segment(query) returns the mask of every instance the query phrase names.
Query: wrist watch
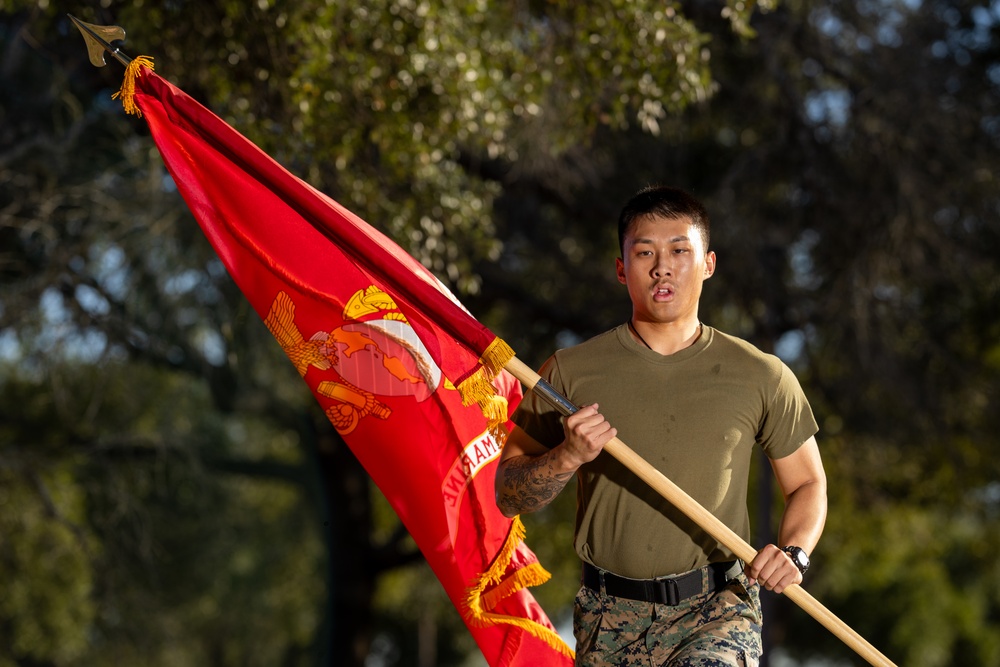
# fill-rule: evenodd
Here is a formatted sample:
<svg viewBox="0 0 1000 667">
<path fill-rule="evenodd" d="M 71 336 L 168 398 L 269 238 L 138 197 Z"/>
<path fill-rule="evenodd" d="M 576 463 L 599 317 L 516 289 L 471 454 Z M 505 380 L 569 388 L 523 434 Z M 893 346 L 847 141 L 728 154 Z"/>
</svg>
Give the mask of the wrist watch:
<svg viewBox="0 0 1000 667">
<path fill-rule="evenodd" d="M 809 569 L 810 561 L 808 554 L 801 548 L 796 546 L 785 546 L 780 549 L 789 556 L 802 575 Z"/>
</svg>

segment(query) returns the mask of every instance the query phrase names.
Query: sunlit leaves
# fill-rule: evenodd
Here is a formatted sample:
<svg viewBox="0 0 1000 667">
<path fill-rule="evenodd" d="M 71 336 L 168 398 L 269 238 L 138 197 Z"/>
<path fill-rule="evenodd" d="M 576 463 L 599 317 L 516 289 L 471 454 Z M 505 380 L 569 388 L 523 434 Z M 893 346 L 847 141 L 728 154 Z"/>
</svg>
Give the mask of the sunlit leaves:
<svg viewBox="0 0 1000 667">
<path fill-rule="evenodd" d="M 0 576 L 6 582 L 0 595 L 0 639 L 5 647 L 0 662 L 4 667 L 15 665 L 11 658 L 64 665 L 83 656 L 87 648 L 86 635 L 79 630 L 93 623 L 96 613 L 90 560 L 98 543 L 82 521 L 84 509 L 82 489 L 66 463 L 53 465 L 40 470 L 32 463 L 5 456 L 0 463 Z"/>
<path fill-rule="evenodd" d="M 141 11 L 122 10 L 122 22 L 163 24 L 163 32 L 144 36 L 144 43 L 166 50 L 159 69 L 195 91 L 204 90 L 211 106 L 282 162 L 386 232 L 461 293 L 477 293 L 482 278 L 477 266 L 498 256 L 501 248 L 492 214 L 498 191 L 495 172 L 538 155 L 547 160 L 590 140 L 600 127 L 619 129 L 632 125 L 656 135 L 665 117 L 709 96 L 713 90 L 706 39 L 675 4 L 615 2 L 598 12 L 577 2 L 514 4 L 463 0 L 415 1 L 381 0 L 368 3 L 288 3 L 226 4 L 215 10 L 203 7 L 144 6 Z M 730 12 L 744 20 L 754 8 L 741 5 Z"/>
</svg>

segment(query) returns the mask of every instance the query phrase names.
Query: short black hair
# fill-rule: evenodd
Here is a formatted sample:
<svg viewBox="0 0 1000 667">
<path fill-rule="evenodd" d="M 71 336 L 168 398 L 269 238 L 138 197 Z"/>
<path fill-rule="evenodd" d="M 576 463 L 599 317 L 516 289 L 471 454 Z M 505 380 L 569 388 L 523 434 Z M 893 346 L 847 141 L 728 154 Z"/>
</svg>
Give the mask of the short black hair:
<svg viewBox="0 0 1000 667">
<path fill-rule="evenodd" d="M 702 235 L 706 251 L 708 250 L 710 238 L 710 224 L 708 212 L 698 199 L 681 189 L 663 185 L 652 185 L 641 189 L 627 202 L 620 213 L 618 227 L 619 246 L 624 258 L 624 239 L 629 229 L 637 222 L 651 216 L 673 219 L 688 217 L 693 225 Z"/>
</svg>

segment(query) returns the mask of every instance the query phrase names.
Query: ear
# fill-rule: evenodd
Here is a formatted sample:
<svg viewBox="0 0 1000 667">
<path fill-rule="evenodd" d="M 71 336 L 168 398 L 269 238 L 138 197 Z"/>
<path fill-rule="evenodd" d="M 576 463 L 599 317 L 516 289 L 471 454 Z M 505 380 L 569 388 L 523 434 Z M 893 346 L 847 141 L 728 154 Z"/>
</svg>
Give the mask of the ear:
<svg viewBox="0 0 1000 667">
<path fill-rule="evenodd" d="M 626 284 L 625 272 L 624 267 L 624 263 L 622 258 L 616 258 L 616 271 L 618 280 L 622 285 Z"/>
<path fill-rule="evenodd" d="M 714 251 L 710 251 L 706 253 L 705 274 L 705 279 L 709 278 L 715 273 L 717 259 L 716 255 Z"/>
</svg>

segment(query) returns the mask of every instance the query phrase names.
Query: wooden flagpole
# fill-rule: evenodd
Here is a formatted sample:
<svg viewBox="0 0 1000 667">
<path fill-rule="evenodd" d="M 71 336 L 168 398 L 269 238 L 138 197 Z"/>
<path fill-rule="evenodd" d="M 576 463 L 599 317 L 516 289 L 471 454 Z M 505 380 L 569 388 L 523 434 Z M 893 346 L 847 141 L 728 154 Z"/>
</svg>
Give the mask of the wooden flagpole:
<svg viewBox="0 0 1000 667">
<path fill-rule="evenodd" d="M 603 449 L 620 462 L 743 561 L 750 562 L 756 555 L 756 550 L 711 513 L 615 436 Z M 897 667 L 892 662 L 860 635 L 841 620 L 799 585 L 791 585 L 782 593 L 797 604 L 872 665 L 876 667 Z M 556 392 L 532 369 L 514 356 L 504 367 L 530 390 L 536 390 L 539 395 L 552 403 L 565 414 L 571 414 L 578 409 Z"/>
</svg>

